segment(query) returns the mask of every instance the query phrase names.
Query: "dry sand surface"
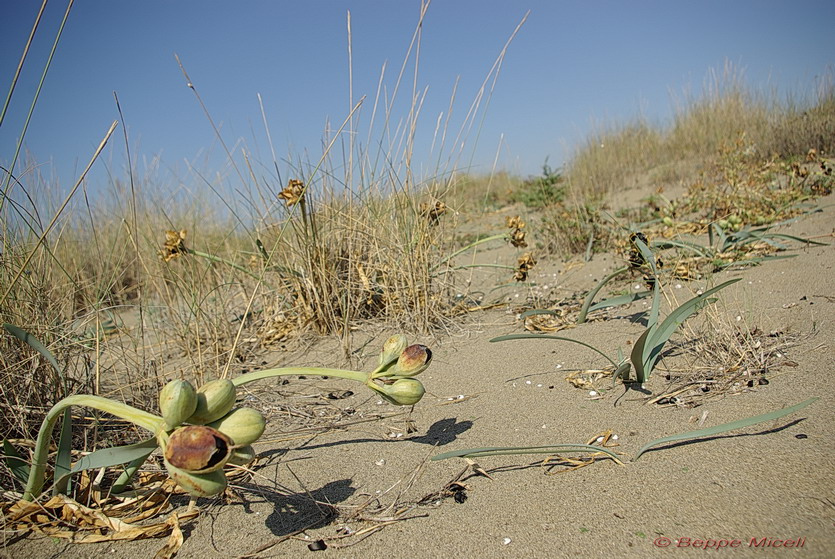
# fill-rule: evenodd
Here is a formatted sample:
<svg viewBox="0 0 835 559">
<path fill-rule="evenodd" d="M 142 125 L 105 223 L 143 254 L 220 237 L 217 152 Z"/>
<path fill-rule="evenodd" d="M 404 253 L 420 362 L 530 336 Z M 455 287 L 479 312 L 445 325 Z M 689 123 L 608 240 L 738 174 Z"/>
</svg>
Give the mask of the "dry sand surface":
<svg viewBox="0 0 835 559">
<path fill-rule="evenodd" d="M 606 360 L 579 345 L 549 340 L 490 343 L 492 337 L 525 331 L 513 306 L 472 314 L 448 332 L 416 337 L 435 351 L 432 366 L 420 377 L 429 391 L 412 412 L 289 440 L 279 415 L 273 415 L 267 432 L 255 448 L 264 457 L 253 479 L 237 486 L 237 499 L 201 499 L 202 516 L 184 526 L 185 540 L 178 558 L 233 558 L 290 535 L 257 557 L 419 558 L 438 557 L 704 557 L 705 551 L 686 546 L 687 540 L 724 540 L 725 548 L 708 552 L 712 557 L 835 557 L 835 398 L 833 338 L 835 331 L 835 245 L 796 249 L 797 258 L 769 262 L 756 268 L 719 273 L 709 280 L 716 284 L 736 276 L 743 280 L 719 293 L 719 302 L 686 324 L 708 333 L 707 311 L 724 324 L 744 326 L 795 343 L 765 376 L 770 383 L 730 392 L 695 408 L 647 405 L 645 395 L 616 386 L 598 399 L 564 381 L 568 371 L 606 367 Z M 492 479 L 466 471 L 463 459 L 428 461 L 441 452 L 481 446 L 529 446 L 582 442 L 607 429 L 618 435 L 624 465 L 603 458 L 586 467 L 551 475 L 539 462 L 544 456 L 489 456 L 477 461 Z M 129 558 L 152 557 L 165 540 L 83 545 L 34 536 L 3 550 L 7 557 Z M 600 319 L 559 333 L 593 344 L 615 357 L 618 346 L 627 351 L 643 329 L 637 320 L 644 305 L 639 301 L 628 308 L 617 308 Z M 554 297 L 587 290 L 620 263 L 615 256 L 602 255 L 571 269 L 556 260 L 540 262 L 531 278 Z M 631 463 L 630 458 L 645 442 L 667 435 L 712 426 L 786 407 L 813 397 L 821 399 L 793 415 L 697 442 L 664 446 Z M 350 383 L 331 380 L 291 380 L 291 386 L 324 392 L 351 388 L 356 394 L 342 400 L 320 400 L 325 409 L 353 407 L 355 420 L 400 412 Z M 796 236 L 825 236 L 833 233 L 835 196 L 818 201 L 825 210 L 782 229 Z M 722 356 L 704 350 L 696 362 L 691 354 L 666 357 L 646 388 L 661 395 L 667 386 L 664 369 L 724 362 Z M 328 340 L 290 365 L 338 365 L 336 344 Z M 373 365 L 378 347 L 389 332 L 367 330 L 356 338 L 372 340 L 359 355 L 360 367 Z M 356 534 L 328 542 L 328 550 L 309 551 L 309 542 L 374 527 L 382 528 L 364 538 Z M 708 282 L 701 280 L 664 288 L 681 302 Z M 253 392 L 254 403 L 266 410 L 286 385 Z M 459 476 L 464 488 L 459 497 L 437 493 Z M 801 540 L 800 549 L 767 546 L 777 540 Z M 523 302 L 530 290 L 522 284 L 508 296 Z M 350 520 L 352 511 L 367 518 Z M 672 338 L 684 345 L 686 334 Z"/>
</svg>

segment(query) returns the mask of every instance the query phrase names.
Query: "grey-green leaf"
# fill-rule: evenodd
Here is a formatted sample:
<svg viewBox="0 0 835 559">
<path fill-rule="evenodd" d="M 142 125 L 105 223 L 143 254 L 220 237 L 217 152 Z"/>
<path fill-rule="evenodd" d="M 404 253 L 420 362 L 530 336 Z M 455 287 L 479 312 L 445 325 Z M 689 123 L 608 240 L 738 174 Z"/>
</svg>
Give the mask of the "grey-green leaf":
<svg viewBox="0 0 835 559">
<path fill-rule="evenodd" d="M 614 452 L 605 448 L 597 446 L 582 444 L 554 444 L 554 445 L 523 447 L 489 447 L 465 449 L 456 451 L 451 451 L 439 454 L 431 458 L 432 462 L 452 458 L 472 458 L 495 455 L 545 454 L 555 454 L 561 452 L 602 452 L 611 456 L 619 461 L 619 456 Z"/>
<path fill-rule="evenodd" d="M 6 465 L 14 476 L 16 478 L 25 484 L 28 480 L 30 468 L 28 464 L 7 439 L 3 438 L 3 446 L 4 458 Z"/>
<path fill-rule="evenodd" d="M 775 420 L 795 412 L 805 407 L 819 399 L 815 397 L 788 408 L 712 427 L 669 436 L 653 440 L 642 447 L 632 460 L 637 461 L 641 455 L 655 446 L 666 443 L 690 439 L 710 436 L 750 426 L 759 423 L 767 421 Z"/>
</svg>

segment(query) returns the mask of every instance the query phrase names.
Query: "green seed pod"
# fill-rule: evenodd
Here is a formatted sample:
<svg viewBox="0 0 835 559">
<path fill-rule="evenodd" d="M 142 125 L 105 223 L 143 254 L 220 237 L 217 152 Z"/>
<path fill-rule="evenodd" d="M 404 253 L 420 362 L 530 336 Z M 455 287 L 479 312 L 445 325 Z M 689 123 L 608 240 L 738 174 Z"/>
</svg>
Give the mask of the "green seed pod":
<svg viewBox="0 0 835 559">
<path fill-rule="evenodd" d="M 220 419 L 208 424 L 208 426 L 218 430 L 229 437 L 236 446 L 244 446 L 249 445 L 256 441 L 264 432 L 266 423 L 264 416 L 259 411 L 252 408 L 236 408 Z"/>
<path fill-rule="evenodd" d="M 226 415 L 231 410 L 234 405 L 236 396 L 236 389 L 234 384 L 228 379 L 219 379 L 210 382 L 204 385 L 197 390 L 197 403 L 195 412 L 186 420 L 187 422 L 200 425 L 212 422 Z"/>
<path fill-rule="evenodd" d="M 388 365 L 395 361 L 408 344 L 406 337 L 401 334 L 395 334 L 386 340 L 381 351 L 379 361 L 379 365 L 383 367 Z"/>
<path fill-rule="evenodd" d="M 179 428 L 172 433 L 165 444 L 164 453 L 165 461 L 189 474 L 207 474 L 221 469 L 230 457 L 234 443 L 227 435 L 211 427 L 202 425 L 192 425 Z"/>
<path fill-rule="evenodd" d="M 160 392 L 159 399 L 159 406 L 161 413 L 166 425 L 166 430 L 172 430 L 181 424 L 194 414 L 197 406 L 197 392 L 191 383 L 185 380 L 175 379 L 166 384 Z"/>
<path fill-rule="evenodd" d="M 671 227 L 673 224 L 674 223 L 671 217 L 667 216 L 665 216 L 662 220 L 663 224 L 669 227 Z"/>
<path fill-rule="evenodd" d="M 397 361 L 387 372 L 386 376 L 394 378 L 412 377 L 424 371 L 430 364 L 432 357 L 432 351 L 426 346 L 418 344 L 414 344 L 404 349 L 401 353 Z"/>
<path fill-rule="evenodd" d="M 386 400 L 395 405 L 413 405 L 420 401 L 425 392 L 425 388 L 420 381 L 410 378 L 401 378 L 390 384 L 385 384 L 378 387 L 381 394 Z"/>
<path fill-rule="evenodd" d="M 170 477 L 182 488 L 188 493 L 195 497 L 205 497 L 215 495 L 220 493 L 227 487 L 227 480 L 222 468 L 212 472 L 203 474 L 192 474 L 174 466 L 164 459 L 165 465 Z"/>
<path fill-rule="evenodd" d="M 254 460 L 256 455 L 254 448 L 250 445 L 242 447 L 235 448 L 227 463 L 227 464 L 240 465 L 244 465 L 248 464 Z"/>
</svg>

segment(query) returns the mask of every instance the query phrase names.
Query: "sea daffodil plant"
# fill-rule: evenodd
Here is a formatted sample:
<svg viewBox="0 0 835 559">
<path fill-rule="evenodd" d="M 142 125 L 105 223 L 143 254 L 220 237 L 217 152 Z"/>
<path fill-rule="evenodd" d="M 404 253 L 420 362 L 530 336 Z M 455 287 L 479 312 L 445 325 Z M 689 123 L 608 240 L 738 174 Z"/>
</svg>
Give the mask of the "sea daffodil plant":
<svg viewBox="0 0 835 559">
<path fill-rule="evenodd" d="M 32 500 L 42 494 L 50 436 L 58 420 L 70 406 L 88 407 L 125 419 L 153 433 L 153 439 L 131 446 L 129 459 L 127 446 L 108 450 L 113 455 L 127 458 L 107 465 L 130 462 L 129 472 L 134 471 L 157 447 L 162 450 L 164 463 L 170 477 L 187 492 L 195 497 L 215 495 L 223 491 L 227 484 L 223 469 L 226 464 L 245 464 L 256 456 L 252 445 L 263 434 L 266 423 L 264 416 L 253 408 L 235 407 L 237 387 L 256 381 L 286 375 L 316 375 L 348 379 L 360 382 L 394 405 L 415 405 L 426 392 L 421 382 L 413 378 L 428 367 L 433 356 L 430 349 L 420 344 L 408 345 L 405 337 L 398 334 L 384 342 L 377 367 L 371 373 L 330 368 L 288 367 L 247 373 L 232 380 L 220 379 L 212 381 L 196 389 L 186 380 L 172 380 L 161 390 L 159 400 L 160 416 L 103 397 L 88 395 L 74 395 L 62 399 L 48 412 L 39 432 L 23 496 L 23 500 Z M 124 485 L 124 479 L 116 484 Z"/>
</svg>

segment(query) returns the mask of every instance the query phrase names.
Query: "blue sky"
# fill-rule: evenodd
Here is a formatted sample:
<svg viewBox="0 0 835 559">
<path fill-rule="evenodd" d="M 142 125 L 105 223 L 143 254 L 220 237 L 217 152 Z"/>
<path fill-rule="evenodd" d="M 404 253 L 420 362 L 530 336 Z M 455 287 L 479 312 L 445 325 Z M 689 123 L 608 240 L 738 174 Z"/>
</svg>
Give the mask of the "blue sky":
<svg viewBox="0 0 835 559">
<path fill-rule="evenodd" d="M 390 96 L 418 18 L 420 3 L 412 0 L 228 1 L 124 1 L 78 0 L 74 5 L 24 143 L 45 174 L 66 187 L 73 182 L 118 113 L 112 95 L 118 92 L 139 174 L 158 156 L 162 175 L 172 172 L 182 181 L 189 180 L 184 160 L 212 173 L 224 170 L 224 158 L 209 124 L 173 58 L 177 52 L 229 146 L 244 145 L 263 168 L 273 165 L 256 94 L 261 94 L 278 159 L 316 159 L 322 152 L 322 133 L 328 121 L 335 130 L 349 112 L 346 12 L 352 13 L 354 99 L 368 96 L 358 116 L 359 139 L 364 143 L 382 65 L 389 61 L 384 83 Z M 446 118 L 455 81 L 459 80 L 449 130 L 458 131 L 470 105 L 507 39 L 527 11 L 531 14 L 508 51 L 486 113 L 480 113 L 455 166 L 488 173 L 498 150 L 498 167 L 522 175 L 538 173 L 546 157 L 558 167 L 597 123 L 624 123 L 640 114 L 659 124 L 670 118 L 676 98 L 688 91 L 697 96 L 711 68 L 720 71 L 727 60 L 738 66 L 752 87 L 808 93 L 835 62 L 835 1 L 747 1 L 513 1 L 433 0 L 424 21 L 418 75 L 418 91 L 428 87 L 419 118 L 414 151 L 414 169 L 425 176 L 450 167 L 438 162 L 438 145 L 430 155 L 435 124 L 440 114 Z M 50 1 L 0 133 L 0 163 L 7 167 L 66 3 Z M 40 3 L 34 0 L 5 0 L 0 28 L 0 71 L 4 96 Z M 91 181 L 106 181 L 105 166 L 117 177 L 126 178 L 123 140 L 119 129 Z M 407 115 L 415 66 L 410 65 L 394 106 L 392 128 Z M 292 174 L 284 161 L 278 161 L 283 175 Z"/>
</svg>

